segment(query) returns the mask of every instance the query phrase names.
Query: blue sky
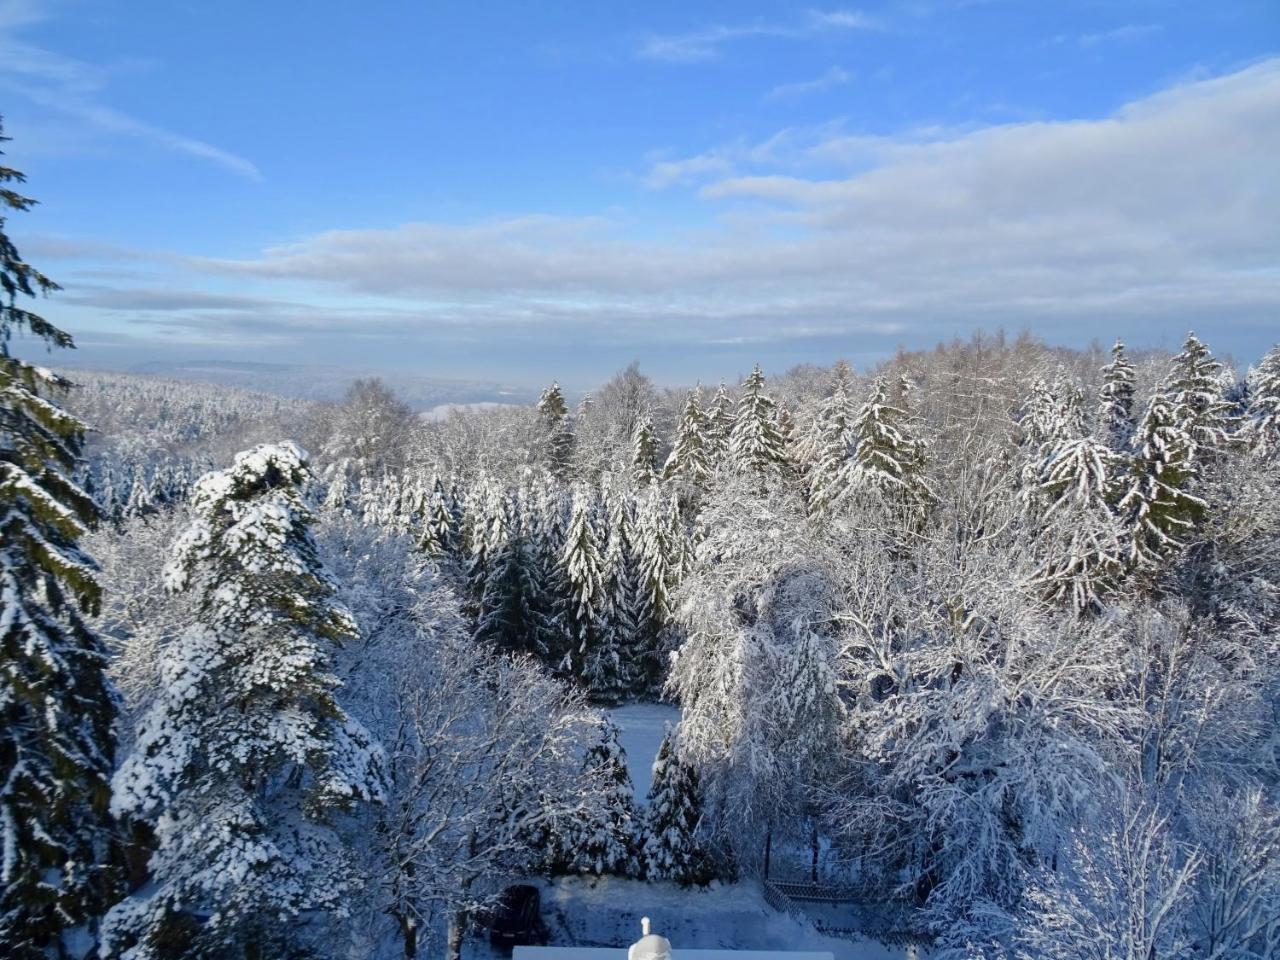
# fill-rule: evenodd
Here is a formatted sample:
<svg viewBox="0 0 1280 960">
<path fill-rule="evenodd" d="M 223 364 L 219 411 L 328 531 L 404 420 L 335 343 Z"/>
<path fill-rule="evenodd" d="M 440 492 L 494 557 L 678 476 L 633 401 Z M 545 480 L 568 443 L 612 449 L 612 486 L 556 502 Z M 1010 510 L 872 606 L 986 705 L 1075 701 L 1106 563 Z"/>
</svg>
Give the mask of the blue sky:
<svg viewBox="0 0 1280 960">
<path fill-rule="evenodd" d="M 757 358 L 769 369 L 845 356 L 864 366 L 893 351 L 1000 326 L 1075 345 L 1119 335 L 1138 345 L 1175 345 L 1192 325 L 1217 349 L 1249 361 L 1280 337 L 1280 9 L 1272 2 L 933 0 L 853 6 L 683 2 L 205 3 L 0 0 L 0 99 L 11 161 L 42 205 L 8 224 L 25 255 L 66 287 L 44 311 L 78 336 L 81 363 L 219 359 L 345 364 L 534 384 L 555 377 L 585 388 L 634 357 L 665 383 L 735 376 Z"/>
</svg>

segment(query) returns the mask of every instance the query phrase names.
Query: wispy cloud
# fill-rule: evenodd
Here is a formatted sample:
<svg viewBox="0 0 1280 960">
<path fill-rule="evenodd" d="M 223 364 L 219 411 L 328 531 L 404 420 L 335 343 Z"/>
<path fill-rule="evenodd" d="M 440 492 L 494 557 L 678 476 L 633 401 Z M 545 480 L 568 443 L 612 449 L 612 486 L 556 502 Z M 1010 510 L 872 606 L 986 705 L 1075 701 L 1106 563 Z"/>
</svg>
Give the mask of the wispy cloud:
<svg viewBox="0 0 1280 960">
<path fill-rule="evenodd" d="M 779 100 L 796 98 L 822 92 L 847 83 L 852 79 L 852 74 L 838 66 L 833 66 L 822 75 L 812 80 L 781 84 L 774 87 L 765 97 L 769 100 Z"/>
<path fill-rule="evenodd" d="M 1156 24 L 1127 24 L 1109 30 L 1080 34 L 1059 34 L 1053 37 L 1053 44 L 1074 44 L 1082 48 L 1093 48 L 1115 43 L 1130 43 L 1159 34 L 1163 28 Z"/>
<path fill-rule="evenodd" d="M 163 148 L 213 163 L 237 175 L 255 181 L 263 180 L 261 171 L 248 159 L 202 140 L 169 130 L 117 110 L 102 101 L 110 80 L 118 71 L 136 69 L 137 65 L 129 63 L 104 66 L 65 56 L 18 39 L 15 35 L 22 29 L 48 19 L 44 5 L 28 0 L 0 0 L 0 87 L 48 110 L 58 113 L 102 134 L 128 137 L 152 143 Z"/>
<path fill-rule="evenodd" d="M 809 10 L 802 19 L 787 23 L 762 21 L 733 25 L 713 24 L 683 33 L 651 35 L 644 40 L 636 52 L 639 58 L 677 63 L 690 63 L 715 59 L 720 55 L 722 46 L 732 41 L 756 37 L 799 38 L 835 31 L 880 29 L 881 22 L 859 10 L 833 10 Z"/>
</svg>

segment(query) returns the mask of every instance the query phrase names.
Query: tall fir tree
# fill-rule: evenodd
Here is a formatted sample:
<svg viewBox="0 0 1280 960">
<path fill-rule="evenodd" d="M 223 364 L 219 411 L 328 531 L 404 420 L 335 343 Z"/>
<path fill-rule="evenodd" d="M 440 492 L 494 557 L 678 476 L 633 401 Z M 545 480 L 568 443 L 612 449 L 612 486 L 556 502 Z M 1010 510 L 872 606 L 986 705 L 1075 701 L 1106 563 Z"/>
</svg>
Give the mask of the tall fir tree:
<svg viewBox="0 0 1280 960">
<path fill-rule="evenodd" d="M 1235 445 L 1240 422 L 1227 398 L 1224 366 L 1212 356 L 1208 349 L 1193 333 L 1188 333 L 1181 353 L 1174 357 L 1162 389 L 1173 405 L 1174 415 L 1195 445 L 1193 453 L 1202 463 L 1212 461 Z"/>
<path fill-rule="evenodd" d="M 738 471 L 752 474 L 760 478 L 779 473 L 786 463 L 785 442 L 778 425 L 776 404 L 764 390 L 765 379 L 758 363 L 744 382 L 729 440 L 729 454 Z"/>
<path fill-rule="evenodd" d="M 677 428 L 675 441 L 664 466 L 662 475 L 664 480 L 681 484 L 688 490 L 697 491 L 704 487 L 710 475 L 710 445 L 708 417 L 700 409 L 700 386 L 688 392 Z"/>
<path fill-rule="evenodd" d="M 450 559 L 455 557 L 458 544 L 458 532 L 456 528 L 456 518 L 450 506 L 448 495 L 444 488 L 441 478 L 437 475 L 433 478 L 432 488 L 425 505 L 425 514 L 422 524 L 422 533 L 419 539 L 419 549 L 429 556 L 438 560 Z"/>
<path fill-rule="evenodd" d="M 562 671 L 573 674 L 590 686 L 589 670 L 594 674 L 611 661 L 611 652 L 600 648 L 609 640 L 605 626 L 606 599 L 603 564 L 596 533 L 591 522 L 592 504 L 586 489 L 580 489 L 575 492 L 562 554 L 563 577 L 568 593 L 567 620 L 572 643 L 566 662 L 559 665 Z"/>
<path fill-rule="evenodd" d="M 636 854 L 636 822 L 633 786 L 627 768 L 625 754 L 618 739 L 618 728 L 607 717 L 600 722 L 600 739 L 587 752 L 584 758 L 584 771 L 602 787 L 596 801 L 568 831 L 567 856 L 568 868 L 576 873 L 633 877 L 640 873 Z"/>
<path fill-rule="evenodd" d="M 645 811 L 641 855 L 644 874 L 648 881 L 671 881 L 684 886 L 707 883 L 712 877 L 709 858 L 699 836 L 703 815 L 703 807 L 697 774 L 693 767 L 681 761 L 676 750 L 674 732 L 670 727 L 663 738 L 652 768 L 652 782 Z"/>
<path fill-rule="evenodd" d="M 1102 367 L 1103 382 L 1099 392 L 1098 417 L 1100 432 L 1114 451 L 1128 450 L 1134 429 L 1135 370 L 1125 355 L 1125 345 L 1118 339 L 1111 349 L 1112 361 Z"/>
<path fill-rule="evenodd" d="M 1254 454 L 1265 459 L 1274 459 L 1280 456 L 1280 346 L 1273 346 L 1249 377 L 1249 399 L 1245 424 L 1241 431 L 1245 440 Z"/>
<path fill-rule="evenodd" d="M 852 491 L 874 491 L 918 511 L 932 503 L 934 496 L 925 476 L 926 441 L 916 435 L 914 420 L 905 406 L 911 383 L 904 377 L 896 384 L 897 404 L 889 395 L 889 388 L 883 378 L 876 378 L 870 397 L 859 410 L 850 429 L 853 439 L 853 457 L 844 469 L 848 489 Z"/>
<path fill-rule="evenodd" d="M 1167 395 L 1157 393 L 1152 397 L 1136 432 L 1131 470 L 1122 480 L 1122 493 L 1117 507 L 1125 527 L 1127 561 L 1132 568 L 1149 577 L 1162 573 L 1171 557 L 1183 548 L 1206 507 L 1206 503 L 1192 492 L 1198 477 L 1197 446 L 1188 429 L 1187 422 L 1179 416 L 1180 408 Z"/>
<path fill-rule="evenodd" d="M 840 360 L 834 368 L 830 393 L 818 410 L 808 445 L 811 451 L 802 455 L 810 464 L 806 483 L 810 513 L 823 514 L 840 502 L 847 492 L 850 475 L 848 469 L 856 444 L 854 429 L 858 411 L 849 394 L 851 383 L 851 372 L 847 364 Z"/>
<path fill-rule="evenodd" d="M 713 468 L 719 464 L 728 456 L 731 436 L 734 423 L 734 409 L 733 402 L 729 396 L 725 383 L 721 381 L 707 411 L 707 441 L 706 446 L 708 463 Z"/>
<path fill-rule="evenodd" d="M 525 537 L 517 533 L 506 540 L 498 550 L 488 571 L 482 592 L 474 635 L 476 640 L 503 652 L 539 654 L 539 631 L 535 621 L 537 614 L 534 558 Z"/>
<path fill-rule="evenodd" d="M 657 466 L 659 447 L 658 439 L 654 431 L 651 418 L 646 416 L 640 419 L 633 434 L 631 462 L 632 479 L 636 486 L 642 488 L 649 486 L 657 478 Z"/>
<path fill-rule="evenodd" d="M 610 499 L 608 517 L 609 532 L 604 560 L 604 568 L 607 603 L 606 628 L 611 639 L 609 647 L 616 658 L 616 668 L 612 676 L 613 688 L 603 691 L 604 698 L 616 701 L 645 692 L 645 654 L 649 632 L 648 607 L 646 602 L 644 576 L 640 560 L 634 500 L 624 492 L 615 492 Z"/>
<path fill-rule="evenodd" d="M 1098 610 L 1118 582 L 1125 562 L 1122 530 L 1115 509 L 1122 471 L 1128 462 L 1101 440 L 1089 435 L 1065 440 L 1045 457 L 1035 495 L 1029 498 L 1032 525 L 1039 530 L 1035 547 L 1038 563 L 1033 579 L 1049 600 L 1082 612 Z"/>
<path fill-rule="evenodd" d="M 108 810 L 116 702 L 105 674 L 107 654 L 100 640 L 83 618 L 98 612 L 101 592 L 92 560 L 80 549 L 79 540 L 99 520 L 97 505 L 70 479 L 81 458 L 85 425 L 55 402 L 71 385 L 66 379 L 9 354 L 12 334 L 24 331 L 51 348 L 73 348 L 71 336 L 19 304 L 18 296 L 34 298 L 59 287 L 24 260 L 5 230 L 5 217 L 0 214 L 0 942 L 5 958 L 33 960 L 62 955 L 62 933 L 96 916 L 110 895 L 109 848 L 111 830 Z M 23 174 L 0 164 L 0 211 L 26 211 L 35 203 L 5 184 L 22 184 Z"/>
<path fill-rule="evenodd" d="M 563 480 L 567 478 L 572 464 L 574 440 L 567 404 L 558 382 L 553 382 L 540 396 L 537 406 L 542 431 L 543 455 L 545 466 L 558 479 Z"/>
<path fill-rule="evenodd" d="M 168 590 L 192 592 L 198 606 L 194 621 L 162 652 L 160 694 L 140 722 L 133 750 L 114 777 L 113 812 L 149 824 L 156 836 L 149 884 L 115 906 L 104 920 L 103 956 L 144 960 L 161 956 L 234 956 L 248 945 L 260 955 L 283 955 L 303 914 L 341 915 L 355 881 L 345 846 L 328 823 L 334 813 L 381 798 L 384 788 L 382 752 L 365 729 L 345 713 L 335 700 L 334 649 L 358 632 L 319 561 L 303 491 L 311 475 L 304 452 L 289 442 L 239 453 L 230 469 L 204 475 L 193 489 L 193 523 L 179 539 L 164 578 Z"/>
</svg>

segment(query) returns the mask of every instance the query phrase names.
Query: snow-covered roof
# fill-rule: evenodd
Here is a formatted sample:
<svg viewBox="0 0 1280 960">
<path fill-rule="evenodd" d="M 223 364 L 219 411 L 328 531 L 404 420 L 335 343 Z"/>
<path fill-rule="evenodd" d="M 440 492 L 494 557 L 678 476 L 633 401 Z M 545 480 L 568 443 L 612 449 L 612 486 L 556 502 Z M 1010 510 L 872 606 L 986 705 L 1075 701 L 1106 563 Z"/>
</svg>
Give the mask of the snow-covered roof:
<svg viewBox="0 0 1280 960">
<path fill-rule="evenodd" d="M 833 953 L 824 951 L 800 951 L 705 949 L 677 949 L 673 949 L 672 960 L 834 960 Z M 514 948 L 513 960 L 627 960 L 627 948 L 536 946 L 518 946 Z"/>
</svg>

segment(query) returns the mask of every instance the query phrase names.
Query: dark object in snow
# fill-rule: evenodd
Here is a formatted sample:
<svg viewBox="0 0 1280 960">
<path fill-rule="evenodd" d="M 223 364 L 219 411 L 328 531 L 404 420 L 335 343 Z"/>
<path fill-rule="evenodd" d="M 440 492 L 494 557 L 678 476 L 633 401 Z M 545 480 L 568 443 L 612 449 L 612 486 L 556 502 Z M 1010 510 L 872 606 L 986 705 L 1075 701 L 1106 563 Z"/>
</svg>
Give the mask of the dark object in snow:
<svg viewBox="0 0 1280 960">
<path fill-rule="evenodd" d="M 528 945 L 545 944 L 548 939 L 548 931 L 540 916 L 540 891 L 531 885 L 515 885 L 507 888 L 502 894 L 498 903 L 489 914 L 488 922 L 491 944 L 509 949 L 517 945 Z"/>
</svg>

